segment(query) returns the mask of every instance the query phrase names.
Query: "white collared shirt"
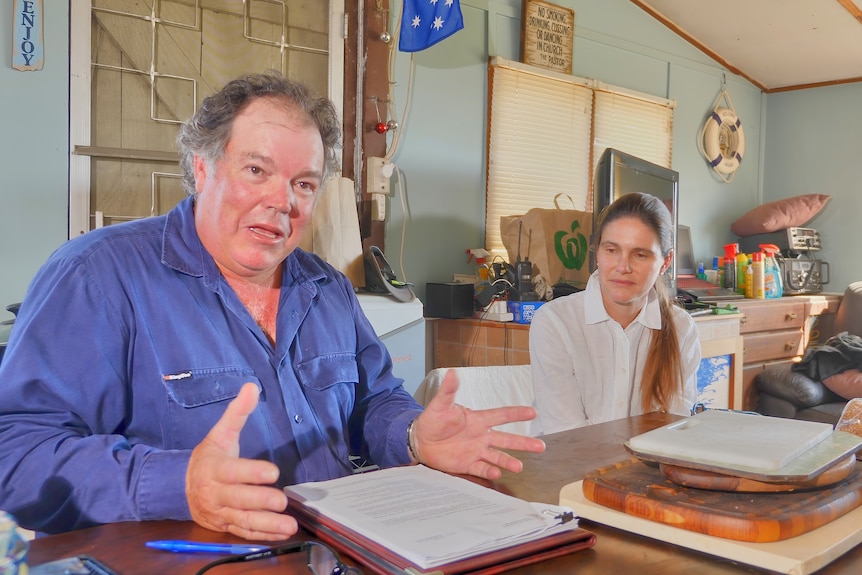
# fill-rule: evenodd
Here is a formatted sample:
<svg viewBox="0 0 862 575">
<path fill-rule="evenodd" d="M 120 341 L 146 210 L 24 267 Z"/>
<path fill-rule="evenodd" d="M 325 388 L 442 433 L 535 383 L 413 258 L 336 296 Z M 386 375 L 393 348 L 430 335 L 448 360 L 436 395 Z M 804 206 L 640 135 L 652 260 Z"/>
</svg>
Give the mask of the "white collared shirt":
<svg viewBox="0 0 862 575">
<path fill-rule="evenodd" d="M 536 311 L 531 324 L 529 341 L 532 375 L 538 416 L 532 423 L 531 435 L 549 434 L 573 428 L 641 414 L 641 378 L 652 338 L 652 331 L 661 329 L 660 307 L 655 289 L 649 292 L 646 303 L 634 321 L 625 329 L 608 315 L 603 304 L 598 277 L 596 272 L 590 278 L 584 291 L 550 301 Z M 681 359 L 685 381 L 683 397 L 674 398 L 669 407 L 671 413 L 688 416 L 697 396 L 696 375 L 701 353 L 696 324 L 688 313 L 674 305 L 672 318 L 677 328 L 681 350 Z"/>
</svg>

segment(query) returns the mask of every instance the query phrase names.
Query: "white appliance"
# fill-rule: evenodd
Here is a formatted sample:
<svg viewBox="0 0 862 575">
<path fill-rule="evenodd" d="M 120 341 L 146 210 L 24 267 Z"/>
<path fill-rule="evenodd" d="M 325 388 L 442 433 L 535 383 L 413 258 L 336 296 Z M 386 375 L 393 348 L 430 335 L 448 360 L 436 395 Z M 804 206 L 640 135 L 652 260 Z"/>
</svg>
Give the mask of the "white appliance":
<svg viewBox="0 0 862 575">
<path fill-rule="evenodd" d="M 409 302 L 401 302 L 387 295 L 363 293 L 356 294 L 360 304 L 376 333 L 388 350 L 392 359 L 394 375 L 404 380 L 404 389 L 413 396 L 426 374 L 426 331 L 423 313 L 424 307 L 418 297 Z"/>
</svg>

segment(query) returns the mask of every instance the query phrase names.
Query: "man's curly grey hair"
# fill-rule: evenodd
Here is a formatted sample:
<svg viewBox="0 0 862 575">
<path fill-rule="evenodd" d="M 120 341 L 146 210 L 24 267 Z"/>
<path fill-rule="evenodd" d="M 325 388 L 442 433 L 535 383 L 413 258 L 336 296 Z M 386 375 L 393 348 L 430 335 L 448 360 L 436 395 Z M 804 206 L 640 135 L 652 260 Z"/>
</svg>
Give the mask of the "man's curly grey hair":
<svg viewBox="0 0 862 575">
<path fill-rule="evenodd" d="M 318 128 L 324 148 L 324 179 L 337 170 L 338 162 L 336 154 L 340 144 L 341 131 L 335 107 L 329 99 L 314 95 L 309 88 L 300 82 L 284 78 L 279 72 L 272 71 L 261 74 L 245 75 L 229 82 L 221 90 L 205 99 L 197 112 L 181 126 L 177 140 L 180 156 L 180 163 L 183 173 L 183 187 L 188 195 L 197 195 L 194 174 L 194 156 L 201 156 L 210 166 L 221 159 L 230 136 L 234 120 L 245 107 L 258 98 L 267 98 L 277 102 L 283 102 L 285 109 L 303 114 Z"/>
</svg>

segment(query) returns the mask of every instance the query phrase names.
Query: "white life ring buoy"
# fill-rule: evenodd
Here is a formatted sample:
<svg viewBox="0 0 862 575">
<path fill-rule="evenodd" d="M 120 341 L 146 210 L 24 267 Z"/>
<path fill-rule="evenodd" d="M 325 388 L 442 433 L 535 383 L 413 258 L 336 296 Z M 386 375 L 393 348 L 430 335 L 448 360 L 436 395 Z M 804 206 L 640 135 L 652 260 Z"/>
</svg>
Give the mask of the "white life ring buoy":
<svg viewBox="0 0 862 575">
<path fill-rule="evenodd" d="M 741 123 L 736 114 L 731 108 L 717 107 L 707 120 L 703 130 L 703 150 L 707 160 L 714 170 L 720 174 L 733 174 L 739 167 L 745 153 L 745 142 L 744 133 Z"/>
</svg>

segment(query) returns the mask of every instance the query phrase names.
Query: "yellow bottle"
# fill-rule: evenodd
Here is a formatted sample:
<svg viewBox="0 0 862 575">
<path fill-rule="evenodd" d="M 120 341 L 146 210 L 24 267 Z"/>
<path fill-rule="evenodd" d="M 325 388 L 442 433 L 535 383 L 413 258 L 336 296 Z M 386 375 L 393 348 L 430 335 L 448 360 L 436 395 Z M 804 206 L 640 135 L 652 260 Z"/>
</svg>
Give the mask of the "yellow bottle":
<svg viewBox="0 0 862 575">
<path fill-rule="evenodd" d="M 753 266 L 749 263 L 746 267 L 744 295 L 747 298 L 754 298 L 753 289 Z"/>
<path fill-rule="evenodd" d="M 765 299 L 765 267 L 762 252 L 754 252 L 752 255 L 752 262 L 750 267 L 752 271 L 751 277 L 752 287 L 751 286 L 752 297 L 758 299 Z"/>
<path fill-rule="evenodd" d="M 736 256 L 736 292 L 745 296 L 746 290 L 746 277 L 749 260 L 748 254 L 742 253 L 738 253 Z"/>
</svg>

